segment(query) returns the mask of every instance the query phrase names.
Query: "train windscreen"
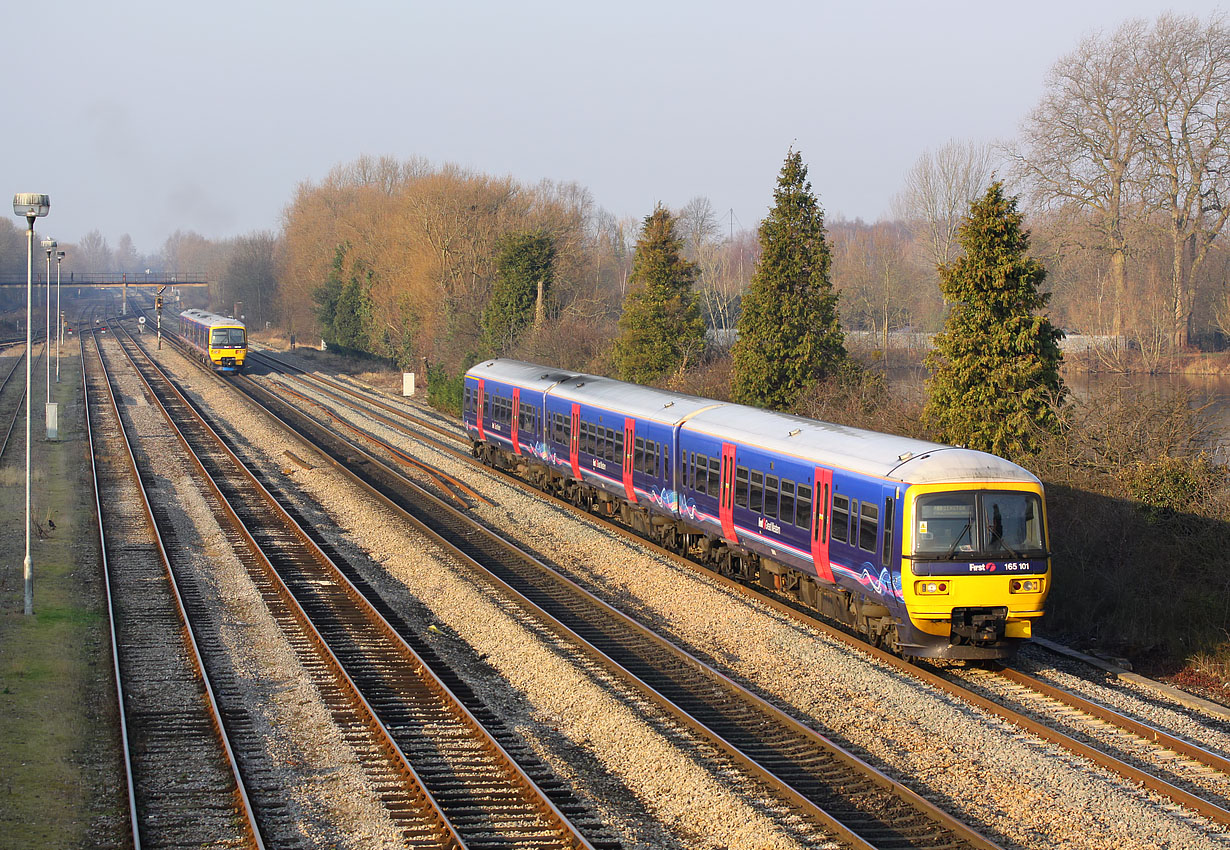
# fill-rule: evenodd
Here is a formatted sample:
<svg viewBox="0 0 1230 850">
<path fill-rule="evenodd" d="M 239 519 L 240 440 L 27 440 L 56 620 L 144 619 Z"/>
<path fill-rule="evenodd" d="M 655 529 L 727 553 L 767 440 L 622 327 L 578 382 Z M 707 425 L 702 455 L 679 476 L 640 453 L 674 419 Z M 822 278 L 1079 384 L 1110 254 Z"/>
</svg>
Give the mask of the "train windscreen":
<svg viewBox="0 0 1230 850">
<path fill-rule="evenodd" d="M 210 344 L 211 348 L 246 348 L 245 330 L 241 328 L 214 328 L 211 333 Z"/>
<path fill-rule="evenodd" d="M 946 559 L 1025 557 L 1038 557 L 1045 553 L 1041 501 L 1036 494 L 1011 491 L 966 491 L 929 494 L 918 497 L 914 513 L 914 557 Z"/>
</svg>

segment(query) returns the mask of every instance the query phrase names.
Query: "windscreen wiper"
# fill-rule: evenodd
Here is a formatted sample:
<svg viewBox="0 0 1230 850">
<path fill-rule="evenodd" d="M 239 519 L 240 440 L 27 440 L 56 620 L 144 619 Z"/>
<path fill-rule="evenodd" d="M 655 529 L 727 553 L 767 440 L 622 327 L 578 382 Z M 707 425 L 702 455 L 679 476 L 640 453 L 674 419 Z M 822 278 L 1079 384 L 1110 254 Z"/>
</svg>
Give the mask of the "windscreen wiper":
<svg viewBox="0 0 1230 850">
<path fill-rule="evenodd" d="M 949 560 L 955 555 L 956 551 L 962 540 L 971 529 L 972 523 L 972 519 L 966 523 L 961 531 L 946 554 L 945 560 Z"/>
</svg>

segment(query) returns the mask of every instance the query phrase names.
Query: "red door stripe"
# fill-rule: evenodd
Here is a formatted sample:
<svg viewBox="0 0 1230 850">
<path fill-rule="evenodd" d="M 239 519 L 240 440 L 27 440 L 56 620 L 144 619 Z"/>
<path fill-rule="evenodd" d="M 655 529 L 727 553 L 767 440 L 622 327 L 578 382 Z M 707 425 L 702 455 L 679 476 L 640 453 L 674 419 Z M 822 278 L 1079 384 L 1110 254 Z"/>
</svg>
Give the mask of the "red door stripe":
<svg viewBox="0 0 1230 850">
<path fill-rule="evenodd" d="M 570 457 L 573 474 L 578 481 L 582 480 L 579 464 L 579 431 L 580 427 L 579 404 L 573 404 L 571 410 L 570 451 Z"/>
<path fill-rule="evenodd" d="M 813 510 L 811 536 L 811 549 L 818 578 L 831 583 L 834 579 L 829 558 L 829 540 L 831 519 L 832 479 L 832 471 L 816 467 L 815 472 L 813 499 Z"/>
<path fill-rule="evenodd" d="M 634 455 L 635 425 L 636 418 L 629 417 L 625 418 L 623 462 L 623 482 L 628 500 L 635 505 L 637 501 L 633 479 L 633 471 L 632 462 Z"/>
<path fill-rule="evenodd" d="M 511 436 L 514 452 L 517 456 L 522 454 L 519 442 L 519 419 L 520 397 L 520 388 L 513 388 L 513 394 L 512 409 Z"/>
<path fill-rule="evenodd" d="M 485 440 L 483 413 L 485 398 L 485 379 L 479 379 L 478 384 L 476 415 L 477 426 L 480 442 Z"/>
<path fill-rule="evenodd" d="M 738 540 L 733 520 L 735 465 L 736 446 L 730 443 L 724 443 L 722 447 L 722 454 L 720 472 L 719 513 L 723 535 L 730 542 L 737 544 Z"/>
</svg>

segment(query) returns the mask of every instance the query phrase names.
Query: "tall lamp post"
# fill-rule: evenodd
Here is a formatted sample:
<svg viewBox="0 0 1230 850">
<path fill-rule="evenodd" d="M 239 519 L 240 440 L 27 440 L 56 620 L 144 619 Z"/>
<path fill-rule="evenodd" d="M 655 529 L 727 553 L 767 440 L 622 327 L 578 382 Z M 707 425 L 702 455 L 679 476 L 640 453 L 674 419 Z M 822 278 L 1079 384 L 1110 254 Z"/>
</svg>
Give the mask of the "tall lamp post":
<svg viewBox="0 0 1230 850">
<path fill-rule="evenodd" d="M 46 403 L 51 404 L 51 375 L 50 371 L 51 359 L 49 354 L 51 337 L 51 325 L 50 321 L 51 313 L 50 265 L 52 256 L 59 244 L 54 239 L 45 239 L 41 243 L 46 252 L 47 259 L 46 270 L 46 289 L 47 293 L 46 304 L 46 333 L 44 347 L 44 357 L 46 361 L 47 378 L 46 383 Z"/>
<path fill-rule="evenodd" d="M 36 217 L 47 216 L 50 206 L 49 195 L 23 193 L 14 195 L 13 205 L 14 214 L 27 219 L 28 260 L 27 265 L 27 291 L 26 426 L 25 553 L 23 565 L 24 587 L 24 614 L 33 615 L 33 577 L 30 550 L 31 504 L 31 394 L 29 390 L 31 381 L 32 313 L 32 283 L 34 224 Z"/>
<path fill-rule="evenodd" d="M 56 307 L 57 325 L 56 375 L 56 382 L 60 383 L 60 352 L 63 338 L 64 324 L 64 317 L 61 311 L 61 263 L 65 255 L 65 251 L 58 251 L 56 259 L 57 267 Z"/>
</svg>

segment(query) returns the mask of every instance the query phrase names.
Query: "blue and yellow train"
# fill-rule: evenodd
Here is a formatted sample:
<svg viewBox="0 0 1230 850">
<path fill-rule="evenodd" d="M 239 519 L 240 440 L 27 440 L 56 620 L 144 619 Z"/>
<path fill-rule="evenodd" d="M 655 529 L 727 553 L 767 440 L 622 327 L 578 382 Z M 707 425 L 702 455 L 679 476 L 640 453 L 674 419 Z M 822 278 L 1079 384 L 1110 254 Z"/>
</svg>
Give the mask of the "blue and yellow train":
<svg viewBox="0 0 1230 850">
<path fill-rule="evenodd" d="M 209 365 L 216 371 L 227 373 L 237 373 L 243 368 L 247 351 L 246 327 L 242 321 L 197 309 L 188 309 L 180 314 L 180 336 L 193 349 L 203 362 Z"/>
<path fill-rule="evenodd" d="M 998 659 L 1010 656 L 1043 613 L 1051 576 L 1043 487 L 1038 478 L 1020 466 L 988 453 L 831 424 L 512 360 L 495 359 L 473 366 L 465 376 L 463 419 L 476 455 L 490 464 L 513 471 L 547 491 L 626 524 L 675 551 L 691 555 L 724 574 L 774 588 L 863 633 L 873 643 L 907 656 L 958 659 Z"/>
</svg>

